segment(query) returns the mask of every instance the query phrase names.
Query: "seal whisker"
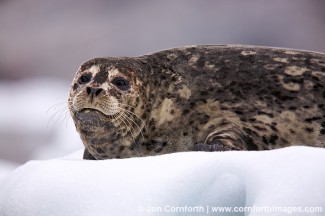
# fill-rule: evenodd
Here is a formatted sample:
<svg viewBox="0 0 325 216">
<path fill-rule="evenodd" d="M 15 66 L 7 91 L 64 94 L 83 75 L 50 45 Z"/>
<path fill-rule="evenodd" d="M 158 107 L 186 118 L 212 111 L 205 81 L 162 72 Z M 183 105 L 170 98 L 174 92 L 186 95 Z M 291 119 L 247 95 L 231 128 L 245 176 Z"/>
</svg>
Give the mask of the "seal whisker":
<svg viewBox="0 0 325 216">
<path fill-rule="evenodd" d="M 140 144 L 141 145 L 136 145 L 137 143 L 135 139 L 135 137 L 137 136 L 133 135 L 134 139 L 133 137 L 134 143 L 135 145 L 134 146 L 137 150 L 140 155 L 142 156 L 142 145 Z M 132 121 L 130 116 L 127 116 L 126 112 L 124 116 L 123 114 L 123 119 L 124 117 L 130 124 L 131 126 L 132 124 L 125 118 L 128 118 L 133 122 L 135 121 Z M 144 139 L 143 135 L 141 131 L 139 131 L 142 137 L 142 139 Z M 133 130 L 135 131 L 134 127 L 132 126 Z"/>
<path fill-rule="evenodd" d="M 128 113 L 138 118 L 143 124 L 144 128 L 146 128 L 146 125 L 144 120 L 136 114 L 135 113 L 128 110 L 124 108 L 120 107 L 119 108 Z M 143 129 L 140 129 L 140 126 L 139 129 L 141 130 Z"/>
<path fill-rule="evenodd" d="M 47 109 L 47 113 L 48 113 L 52 110 L 55 110 L 59 107 L 63 105 L 66 105 L 66 101 L 64 101 L 54 104 Z"/>
<path fill-rule="evenodd" d="M 138 128 L 139 129 L 139 133 L 141 134 L 143 141 L 144 139 L 144 137 L 142 132 L 142 128 L 135 122 L 134 118 L 133 118 L 130 116 L 126 116 L 129 120 L 133 122 Z M 134 115 L 136 116 L 134 113 L 123 108 L 119 107 L 119 108 L 129 114 Z M 137 116 L 138 117 L 142 122 L 144 126 L 145 126 L 144 122 L 141 118 Z"/>
<path fill-rule="evenodd" d="M 60 120 L 64 121 L 70 117 L 69 112 L 68 106 L 67 106 L 66 102 L 60 102 L 60 103 L 52 105 L 47 111 L 47 113 L 51 112 L 53 109 L 54 113 L 51 116 L 47 124 L 47 127 L 49 127 L 52 122 L 52 124 L 53 128 Z"/>
<path fill-rule="evenodd" d="M 141 130 L 142 130 L 139 125 L 135 122 L 133 118 L 127 115 L 127 113 L 124 114 L 126 115 L 122 116 L 127 120 L 127 119 L 129 120 L 127 121 L 132 125 L 131 123 L 132 121 L 132 123 L 136 125 L 137 126 L 139 130 L 139 134 L 141 134 L 143 140 L 144 138 L 143 134 Z M 135 131 L 134 127 L 132 126 L 133 129 Z M 130 123 L 129 121 L 131 121 Z"/>
<path fill-rule="evenodd" d="M 135 142 L 136 142 L 135 139 L 136 139 L 135 130 L 131 123 L 127 118 L 128 117 L 124 115 L 126 114 L 122 114 L 121 117 L 121 119 L 125 124 L 130 132 L 134 141 Z M 127 125 L 127 123 L 131 126 L 129 128 Z M 124 122 L 122 119 L 123 119 L 127 122 Z"/>
<path fill-rule="evenodd" d="M 129 130 L 131 134 L 134 141 L 135 143 L 135 138 L 134 129 L 130 122 L 126 119 L 123 112 L 120 112 L 116 118 L 114 119 L 119 120 L 121 120 L 127 128 L 128 132 Z M 123 139 L 123 143 L 124 141 L 124 137 L 122 129 L 121 130 L 122 137 Z M 129 127 L 127 123 L 129 123 L 130 127 Z M 123 121 L 125 120 L 128 122 Z M 120 126 L 119 124 L 118 127 Z M 133 128 L 130 128 L 131 127 Z"/>
<path fill-rule="evenodd" d="M 112 123 L 114 120 L 119 120 L 120 118 L 121 113 L 117 113 L 111 116 L 107 116 L 111 119 Z M 114 127 L 114 131 L 117 133 L 123 134 L 122 127 L 121 129 L 120 125 L 116 125 L 118 126 Z M 124 136 L 122 136 L 122 140 L 124 143 Z"/>
</svg>

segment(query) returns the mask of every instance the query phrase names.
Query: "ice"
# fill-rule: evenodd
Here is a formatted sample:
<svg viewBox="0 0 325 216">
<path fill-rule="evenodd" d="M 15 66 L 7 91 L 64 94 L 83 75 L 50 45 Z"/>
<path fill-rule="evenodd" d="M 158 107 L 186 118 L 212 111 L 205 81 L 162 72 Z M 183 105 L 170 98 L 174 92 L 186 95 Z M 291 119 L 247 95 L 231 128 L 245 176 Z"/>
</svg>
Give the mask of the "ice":
<svg viewBox="0 0 325 216">
<path fill-rule="evenodd" d="M 292 210 L 293 208 L 320 207 L 325 211 L 325 149 L 308 147 L 290 147 L 282 149 L 269 151 L 251 152 L 195 152 L 177 153 L 150 157 L 93 161 L 82 160 L 82 150 L 62 158 L 43 161 L 31 161 L 17 169 L 4 179 L 0 187 L 0 215 L 12 216 L 59 215 L 80 216 L 89 215 L 216 215 L 212 211 L 219 207 L 252 207 L 256 208 L 267 207 L 283 207 L 282 211 Z M 288 215 L 288 212 L 270 212 L 266 214 L 259 212 L 248 212 L 246 215 Z M 244 212 L 225 212 L 218 215 L 245 215 Z M 324 213 L 313 212 L 309 215 L 324 215 Z M 177 212 L 181 206 L 186 212 Z"/>
</svg>

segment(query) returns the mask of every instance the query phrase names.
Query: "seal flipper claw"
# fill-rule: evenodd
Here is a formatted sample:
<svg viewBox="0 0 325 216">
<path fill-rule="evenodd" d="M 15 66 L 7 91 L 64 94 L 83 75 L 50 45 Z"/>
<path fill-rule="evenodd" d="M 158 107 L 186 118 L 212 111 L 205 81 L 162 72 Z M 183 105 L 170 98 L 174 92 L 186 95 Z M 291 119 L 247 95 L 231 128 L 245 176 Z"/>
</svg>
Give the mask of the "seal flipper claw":
<svg viewBox="0 0 325 216">
<path fill-rule="evenodd" d="M 208 152 L 219 151 L 228 151 L 237 150 L 241 150 L 241 149 L 233 147 L 222 145 L 224 144 L 220 141 L 216 140 L 215 143 L 207 144 L 202 143 L 196 144 L 194 146 L 194 151 L 204 151 Z"/>
</svg>

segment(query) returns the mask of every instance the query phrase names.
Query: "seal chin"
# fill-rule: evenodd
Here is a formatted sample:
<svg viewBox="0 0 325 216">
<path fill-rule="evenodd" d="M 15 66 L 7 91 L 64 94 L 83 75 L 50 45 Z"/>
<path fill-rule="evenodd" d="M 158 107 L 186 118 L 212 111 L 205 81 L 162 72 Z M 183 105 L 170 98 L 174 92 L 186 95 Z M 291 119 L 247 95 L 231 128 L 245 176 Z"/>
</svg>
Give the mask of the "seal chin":
<svg viewBox="0 0 325 216">
<path fill-rule="evenodd" d="M 91 126 L 101 127 L 106 125 L 110 123 L 111 125 L 111 119 L 106 115 L 102 112 L 96 109 L 93 109 L 85 108 L 75 113 L 75 117 L 81 124 Z"/>
</svg>

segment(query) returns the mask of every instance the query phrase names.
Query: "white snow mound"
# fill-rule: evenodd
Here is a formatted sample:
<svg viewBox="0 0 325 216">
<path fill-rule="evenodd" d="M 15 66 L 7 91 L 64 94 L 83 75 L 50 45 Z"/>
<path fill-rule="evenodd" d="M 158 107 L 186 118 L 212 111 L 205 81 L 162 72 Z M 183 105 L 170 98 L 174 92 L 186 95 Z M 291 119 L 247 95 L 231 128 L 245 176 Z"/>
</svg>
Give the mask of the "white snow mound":
<svg viewBox="0 0 325 216">
<path fill-rule="evenodd" d="M 82 151 L 64 158 L 45 161 L 31 161 L 20 167 L 4 179 L 0 185 L 0 215 L 12 216 L 63 215 L 75 216 L 106 215 L 200 215 L 324 215 L 325 207 L 325 149 L 306 147 L 291 147 L 278 150 L 254 152 L 194 152 L 178 153 L 152 157 L 90 161 L 76 159 L 76 154 L 81 157 Z"/>
</svg>

